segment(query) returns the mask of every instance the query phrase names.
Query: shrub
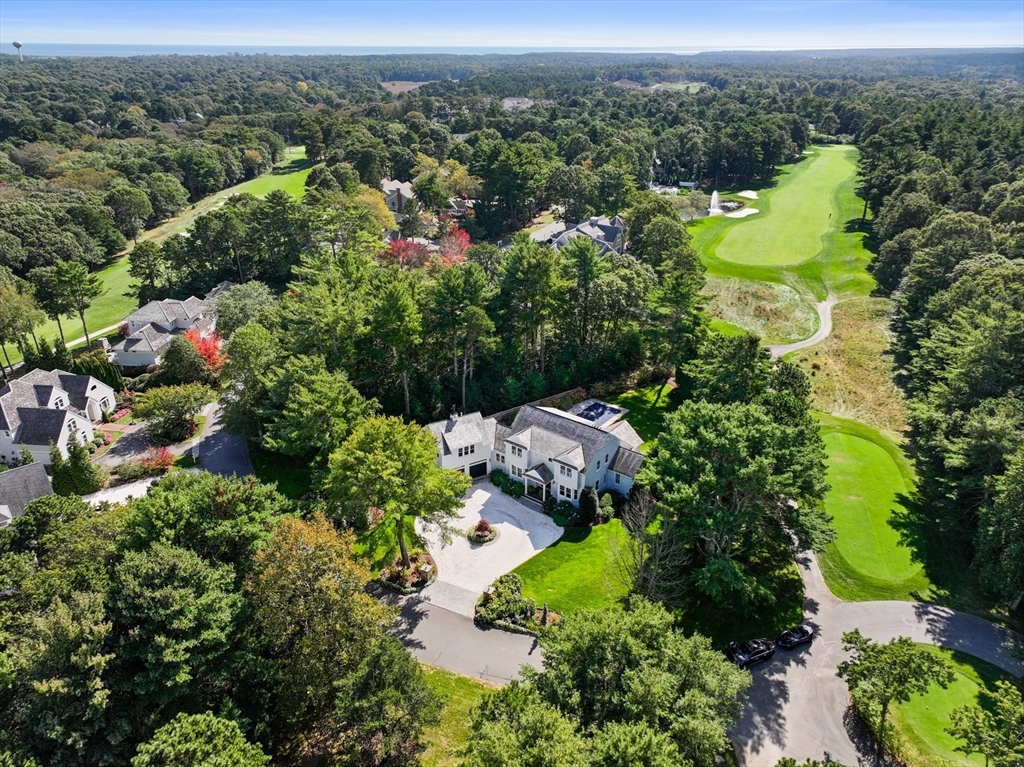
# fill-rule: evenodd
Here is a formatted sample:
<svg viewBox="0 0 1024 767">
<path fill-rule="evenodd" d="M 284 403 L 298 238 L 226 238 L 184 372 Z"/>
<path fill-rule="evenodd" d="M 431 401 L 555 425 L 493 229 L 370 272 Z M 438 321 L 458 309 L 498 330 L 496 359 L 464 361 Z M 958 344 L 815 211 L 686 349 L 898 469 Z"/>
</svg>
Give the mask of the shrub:
<svg viewBox="0 0 1024 767">
<path fill-rule="evenodd" d="M 474 531 L 477 536 L 482 537 L 486 536 L 490 533 L 492 528 L 490 523 L 485 519 L 481 518 L 476 525 Z"/>
<path fill-rule="evenodd" d="M 139 461 L 130 460 L 121 463 L 116 466 L 114 470 L 121 481 L 126 482 L 137 480 L 147 476 L 147 471 Z"/>
<path fill-rule="evenodd" d="M 166 447 L 158 447 L 156 448 L 150 448 L 147 452 L 146 456 L 140 463 L 148 475 L 166 473 L 173 466 L 175 459 L 174 454 Z"/>
<path fill-rule="evenodd" d="M 527 600 L 522 597 L 522 582 L 518 575 L 511 572 L 498 578 L 492 585 L 488 593 L 484 595 L 476 611 L 476 620 L 482 623 L 506 622 L 522 626 L 532 620 L 536 612 L 536 603 L 532 600 Z"/>
<path fill-rule="evenodd" d="M 525 491 L 525 484 L 513 479 L 508 479 L 508 488 L 506 492 L 516 499 L 522 497 Z"/>
<path fill-rule="evenodd" d="M 600 496 L 600 502 L 597 514 L 599 522 L 604 523 L 609 521 L 614 517 L 615 507 L 615 503 L 611 494 L 607 492 Z"/>
<path fill-rule="evenodd" d="M 598 496 L 596 490 L 592 487 L 585 487 L 580 495 L 579 504 L 578 521 L 581 526 L 588 526 L 594 524 L 598 516 L 599 508 Z"/>
<path fill-rule="evenodd" d="M 543 503 L 542 508 L 543 512 L 549 516 L 555 515 L 558 505 L 558 499 L 549 495 Z"/>
<path fill-rule="evenodd" d="M 113 437 L 109 432 L 105 432 L 103 436 L 103 446 L 109 445 L 113 441 Z"/>
<path fill-rule="evenodd" d="M 503 488 L 504 479 L 506 475 L 499 469 L 495 469 L 490 472 L 490 480 L 493 485 Z"/>
</svg>

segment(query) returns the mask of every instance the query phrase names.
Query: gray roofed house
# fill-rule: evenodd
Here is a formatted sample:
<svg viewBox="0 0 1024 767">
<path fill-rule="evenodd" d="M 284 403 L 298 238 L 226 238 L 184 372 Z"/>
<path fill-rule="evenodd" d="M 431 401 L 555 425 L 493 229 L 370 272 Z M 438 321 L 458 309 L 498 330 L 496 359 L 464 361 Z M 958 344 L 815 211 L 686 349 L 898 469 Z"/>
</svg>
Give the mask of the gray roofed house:
<svg viewBox="0 0 1024 767">
<path fill-rule="evenodd" d="M 26 506 L 31 502 L 39 498 L 52 495 L 53 491 L 44 466 L 40 463 L 34 463 L 0 472 L 0 528 L 5 527 L 14 519 L 22 515 Z"/>
<path fill-rule="evenodd" d="M 497 423 L 494 418 L 483 418 L 479 412 L 461 416 L 454 410 L 449 419 L 427 425 L 438 443 L 438 464 L 443 467 L 462 471 L 475 478 L 484 476 L 492 469 L 500 470 L 525 483 L 526 495 L 539 501 L 551 497 L 576 503 L 583 488 L 612 489 L 624 494 L 628 493 L 644 458 L 638 451 L 644 442 L 624 418 L 627 409 L 591 398 L 576 405 L 568 412 L 555 408 L 526 405 L 519 409 L 510 427 Z"/>
<path fill-rule="evenodd" d="M 557 251 L 569 245 L 574 238 L 582 236 L 587 237 L 600 246 L 602 253 L 614 252 L 622 253 L 625 246 L 626 223 L 619 215 L 609 218 L 604 216 L 598 217 L 592 217 L 587 221 L 579 223 L 574 227 L 568 228 L 553 241 L 552 245 Z"/>
<path fill-rule="evenodd" d="M 108 356 L 113 363 L 123 368 L 141 368 L 160 363 L 162 350 L 178 335 L 194 330 L 203 338 L 210 336 L 215 330 L 214 306 L 212 302 L 192 296 L 184 300 L 169 299 L 149 302 L 128 316 L 124 322 L 129 334 L 109 349 Z M 222 282 L 212 289 L 208 297 L 219 295 L 234 285 L 229 282 Z"/>
<path fill-rule="evenodd" d="M 36 369 L 0 388 L 0 461 L 9 464 L 19 462 L 22 449 L 27 448 L 37 461 L 49 464 L 49 444 L 54 443 L 66 456 L 68 440 L 72 437 L 84 442 L 93 438 L 92 422 L 100 419 L 103 413 L 113 409 L 116 403 L 116 395 L 110 386 L 90 376 L 72 374 L 61 370 L 47 371 Z"/>
<path fill-rule="evenodd" d="M 397 216 L 401 216 L 404 212 L 406 206 L 415 196 L 411 182 L 403 182 L 387 178 L 382 181 L 381 186 L 384 193 L 387 206 L 391 212 Z"/>
</svg>

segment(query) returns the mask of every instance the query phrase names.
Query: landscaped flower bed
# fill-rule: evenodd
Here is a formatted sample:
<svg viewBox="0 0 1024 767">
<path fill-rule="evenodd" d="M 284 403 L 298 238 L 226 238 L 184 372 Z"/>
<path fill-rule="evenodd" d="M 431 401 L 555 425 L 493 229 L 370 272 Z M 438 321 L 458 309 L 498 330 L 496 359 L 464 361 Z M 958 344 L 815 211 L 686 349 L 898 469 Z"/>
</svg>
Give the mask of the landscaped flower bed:
<svg viewBox="0 0 1024 767">
<path fill-rule="evenodd" d="M 125 416 L 131 414 L 131 408 L 127 407 L 121 409 L 117 411 L 109 417 L 109 422 L 116 422 Z"/>
<path fill-rule="evenodd" d="M 400 557 L 395 559 L 392 563 L 381 571 L 380 582 L 389 588 L 403 594 L 417 593 L 434 581 L 437 575 L 437 566 L 430 554 L 423 553 L 410 556 L 411 567 L 405 568 Z"/>
<path fill-rule="evenodd" d="M 474 619 L 477 623 L 494 626 L 510 632 L 535 635 L 540 629 L 558 622 L 560 615 L 548 609 L 546 604 L 538 609 L 535 600 L 522 598 L 522 582 L 518 575 L 510 573 L 498 578 L 477 602 Z"/>
<path fill-rule="evenodd" d="M 497 528 L 493 526 L 485 519 L 481 518 L 477 524 L 469 529 L 466 534 L 467 539 L 473 544 L 482 545 L 494 542 L 498 538 L 499 532 Z"/>
</svg>

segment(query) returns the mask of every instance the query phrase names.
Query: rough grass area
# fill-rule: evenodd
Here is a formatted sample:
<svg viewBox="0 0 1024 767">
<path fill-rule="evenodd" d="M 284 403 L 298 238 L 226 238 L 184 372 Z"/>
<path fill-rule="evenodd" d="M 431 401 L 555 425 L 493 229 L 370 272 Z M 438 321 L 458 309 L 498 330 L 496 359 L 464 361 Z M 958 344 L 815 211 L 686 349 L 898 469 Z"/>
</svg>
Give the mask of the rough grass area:
<svg viewBox="0 0 1024 767">
<path fill-rule="evenodd" d="M 915 696 L 907 703 L 896 704 L 892 709 L 891 720 L 902 744 L 904 760 L 915 767 L 971 767 L 985 765 L 984 757 L 977 754 L 968 756 L 953 749 L 961 742 L 947 733 L 950 712 L 957 708 L 978 703 L 980 697 L 983 707 L 987 700 L 985 693 L 994 691 L 996 680 L 1015 681 L 1012 677 L 993 666 L 972 656 L 960 652 L 927 646 L 929 652 L 946 660 L 954 670 L 956 681 L 945 690 L 933 684 L 924 696 Z"/>
<path fill-rule="evenodd" d="M 644 454 L 649 453 L 656 443 L 658 436 L 664 428 L 665 416 L 676 407 L 677 403 L 671 395 L 674 390 L 674 385 L 658 383 L 605 398 L 609 403 L 626 408 L 628 412 L 625 417 L 628 422 L 645 442 L 641 449 Z"/>
<path fill-rule="evenodd" d="M 470 713 L 495 687 L 488 683 L 462 676 L 440 668 L 422 664 L 428 685 L 443 701 L 441 720 L 438 725 L 425 729 L 424 736 L 426 748 L 418 763 L 424 767 L 455 767 L 463 762 L 458 753 L 466 743 L 470 733 Z"/>
<path fill-rule="evenodd" d="M 913 470 L 897 444 L 864 424 L 832 418 L 822 423 L 821 431 L 828 455 L 828 479 L 831 489 L 825 500 L 825 508 L 833 518 L 837 537 L 819 556 L 829 589 L 841 598 L 855 601 L 881 599 L 913 600 L 927 598 L 934 588 L 924 571 L 924 563 L 902 539 L 899 530 L 890 522 L 906 514 L 905 501 L 914 491 Z"/>
<path fill-rule="evenodd" d="M 561 539 L 512 571 L 523 579 L 523 597 L 535 599 L 539 607 L 546 603 L 550 609 L 563 614 L 582 608 L 601 608 L 613 606 L 626 596 L 628 589 L 618 576 L 615 558 L 619 547 L 627 534 L 618 519 L 592 528 L 567 528 Z"/>
<path fill-rule="evenodd" d="M 709 276 L 703 291 L 709 298 L 707 310 L 711 315 L 733 326 L 758 335 L 767 343 L 788 343 L 809 337 L 817 330 L 818 320 L 816 312 L 795 290 L 783 284 L 726 277 Z"/>
<path fill-rule="evenodd" d="M 833 308 L 833 330 L 829 338 L 814 347 L 797 352 L 787 358 L 796 363 L 812 378 L 812 403 L 815 409 L 840 417 L 864 422 L 876 428 L 892 439 L 900 440 L 907 428 L 906 415 L 902 393 L 892 380 L 891 359 L 886 354 L 889 344 L 888 320 L 892 305 L 888 299 L 864 297 L 845 300 Z"/>
<path fill-rule="evenodd" d="M 399 94 L 411 91 L 416 89 L 423 85 L 434 81 L 387 81 L 381 83 L 381 87 L 393 94 Z"/>
</svg>

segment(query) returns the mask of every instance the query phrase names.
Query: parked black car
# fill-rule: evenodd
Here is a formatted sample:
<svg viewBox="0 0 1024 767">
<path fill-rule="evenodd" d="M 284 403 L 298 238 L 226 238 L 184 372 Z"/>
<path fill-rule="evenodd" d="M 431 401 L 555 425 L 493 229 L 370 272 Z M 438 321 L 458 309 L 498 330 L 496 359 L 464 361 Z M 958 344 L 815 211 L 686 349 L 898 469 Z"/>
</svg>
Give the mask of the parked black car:
<svg viewBox="0 0 1024 767">
<path fill-rule="evenodd" d="M 725 652 L 727 658 L 741 668 L 746 668 L 756 663 L 767 660 L 775 654 L 775 647 L 773 643 L 765 639 L 754 639 L 741 644 L 731 641 Z"/>
<path fill-rule="evenodd" d="M 814 630 L 812 626 L 804 624 L 786 630 L 779 634 L 776 640 L 776 644 L 783 649 L 789 650 L 804 644 L 808 644 L 813 640 Z"/>
</svg>

